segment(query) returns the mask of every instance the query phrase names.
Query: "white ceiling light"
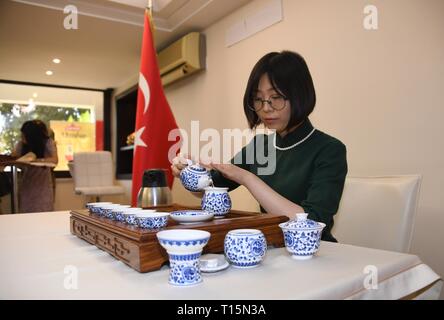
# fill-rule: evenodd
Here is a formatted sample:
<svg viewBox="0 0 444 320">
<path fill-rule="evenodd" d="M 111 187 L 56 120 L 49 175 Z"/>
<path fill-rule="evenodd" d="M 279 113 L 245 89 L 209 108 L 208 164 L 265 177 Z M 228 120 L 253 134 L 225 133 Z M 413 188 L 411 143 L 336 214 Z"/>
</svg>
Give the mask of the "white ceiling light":
<svg viewBox="0 0 444 320">
<path fill-rule="evenodd" d="M 49 75 L 53 75 L 53 72 L 51 70 L 47 70 L 49 71 L 46 71 L 46 75 L 51 76 Z"/>
<path fill-rule="evenodd" d="M 36 92 L 34 93 L 33 94 L 33 98 L 37 98 L 38 94 Z"/>
<path fill-rule="evenodd" d="M 62 61 L 61 60 L 57 58 L 55 58 L 51 61 L 53 61 L 53 63 L 58 64 Z"/>
</svg>

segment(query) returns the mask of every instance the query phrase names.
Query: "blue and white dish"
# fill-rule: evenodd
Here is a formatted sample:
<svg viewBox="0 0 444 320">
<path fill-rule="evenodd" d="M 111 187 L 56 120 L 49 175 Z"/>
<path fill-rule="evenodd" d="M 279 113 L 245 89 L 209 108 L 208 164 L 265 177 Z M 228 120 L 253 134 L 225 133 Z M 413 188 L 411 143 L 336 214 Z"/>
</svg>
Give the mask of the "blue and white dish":
<svg viewBox="0 0 444 320">
<path fill-rule="evenodd" d="M 310 259 L 319 250 L 322 232 L 326 224 L 307 219 L 308 214 L 304 213 L 296 214 L 296 219 L 288 222 L 279 224 L 279 226 L 283 232 L 286 249 L 292 254 L 292 258 L 299 260 L 303 260 Z"/>
<path fill-rule="evenodd" d="M 203 167 L 198 164 L 192 164 L 191 160 L 188 160 L 188 166 L 183 169 L 180 174 L 180 179 L 184 187 L 188 190 L 194 192 L 202 191 L 204 188 L 209 186 L 212 182 L 211 176 L 209 171 Z"/>
<path fill-rule="evenodd" d="M 204 254 L 200 259 L 200 266 L 201 272 L 210 273 L 212 273 L 224 270 L 228 268 L 230 264 L 229 263 L 225 258 L 226 257 L 222 254 Z"/>
<path fill-rule="evenodd" d="M 156 234 L 160 243 L 166 250 L 169 256 L 170 266 L 169 283 L 176 286 L 188 286 L 197 284 L 202 282 L 200 267 L 200 261 L 199 261 L 203 248 L 209 241 L 211 234 L 206 231 L 190 229 L 173 229 L 161 231 Z"/>
<path fill-rule="evenodd" d="M 178 211 L 174 211 L 170 213 L 170 217 L 174 220 L 182 224 L 198 223 L 200 222 L 207 221 L 213 219 L 214 215 L 213 213 L 201 210 L 180 210 Z"/>
<path fill-rule="evenodd" d="M 166 226 L 168 222 L 169 213 L 167 212 L 144 212 L 147 210 L 143 210 L 135 214 L 135 217 L 137 224 L 140 228 L 149 229 L 158 229 L 162 228 Z"/>
<path fill-rule="evenodd" d="M 227 259 L 234 267 L 241 268 L 250 268 L 258 266 L 266 254 L 267 246 L 266 238 L 260 230 L 254 229 L 238 229 L 229 231 L 225 237 L 224 244 L 224 251 Z"/>
<path fill-rule="evenodd" d="M 214 187 L 205 187 L 205 193 L 202 199 L 201 206 L 203 211 L 207 211 L 213 213 L 215 218 L 219 218 L 223 217 L 231 210 L 232 204 L 231 199 L 228 193 L 228 188 Z"/>
</svg>

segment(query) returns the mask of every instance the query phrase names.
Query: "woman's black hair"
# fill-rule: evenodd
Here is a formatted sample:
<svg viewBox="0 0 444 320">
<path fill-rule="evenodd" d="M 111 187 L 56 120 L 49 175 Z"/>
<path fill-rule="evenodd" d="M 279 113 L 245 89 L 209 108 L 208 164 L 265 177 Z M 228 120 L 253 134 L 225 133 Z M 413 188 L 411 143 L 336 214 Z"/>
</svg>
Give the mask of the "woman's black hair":
<svg viewBox="0 0 444 320">
<path fill-rule="evenodd" d="M 32 151 L 38 158 L 44 158 L 45 149 L 47 141 L 49 137 L 47 128 L 44 122 L 40 120 L 31 120 L 26 122 L 21 126 L 21 131 L 25 138 L 26 142 L 27 143 L 23 143 L 22 151 L 22 155 Z"/>
<path fill-rule="evenodd" d="M 306 119 L 313 110 L 316 103 L 316 96 L 313 81 L 307 65 L 303 57 L 297 53 L 289 51 L 283 51 L 281 52 L 271 52 L 262 57 L 255 65 L 250 75 L 245 92 L 243 102 L 244 110 L 250 129 L 257 127 L 261 122 L 256 112 L 248 108 L 253 105 L 253 100 L 258 89 L 258 85 L 262 75 L 267 74 L 274 89 L 286 98 L 290 104 L 291 108 L 291 113 L 289 121 L 286 128 L 288 130 L 294 127 Z"/>
</svg>

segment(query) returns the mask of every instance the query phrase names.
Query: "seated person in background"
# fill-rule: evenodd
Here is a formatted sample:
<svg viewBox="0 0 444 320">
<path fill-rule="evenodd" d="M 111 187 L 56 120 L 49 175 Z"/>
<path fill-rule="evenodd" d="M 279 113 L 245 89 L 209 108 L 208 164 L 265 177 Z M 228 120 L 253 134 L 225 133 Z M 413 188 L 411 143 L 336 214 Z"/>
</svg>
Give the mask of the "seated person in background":
<svg viewBox="0 0 444 320">
<path fill-rule="evenodd" d="M 20 212 L 31 212 L 54 211 L 54 196 L 53 181 L 51 171 L 51 167 L 43 166 L 27 166 L 23 168 L 22 178 L 19 193 L 19 204 Z M 34 161 L 58 164 L 57 150 L 54 140 L 49 137 L 48 130 L 44 122 L 40 120 L 32 120 L 24 123 L 21 128 L 21 141 L 15 146 L 12 156 L 20 157 L 30 152 L 34 153 L 37 159 Z"/>
</svg>

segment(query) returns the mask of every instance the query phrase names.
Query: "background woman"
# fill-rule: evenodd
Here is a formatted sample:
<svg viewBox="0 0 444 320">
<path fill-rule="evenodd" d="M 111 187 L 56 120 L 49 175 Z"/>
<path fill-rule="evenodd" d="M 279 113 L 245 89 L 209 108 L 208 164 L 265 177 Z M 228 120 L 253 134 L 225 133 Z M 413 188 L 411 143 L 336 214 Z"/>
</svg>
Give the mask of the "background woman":
<svg viewBox="0 0 444 320">
<path fill-rule="evenodd" d="M 19 192 L 19 200 L 20 212 L 31 212 L 54 211 L 54 191 L 51 167 L 47 166 L 24 166 L 22 170 L 22 177 Z M 58 161 L 56 146 L 54 140 L 49 137 L 48 130 L 44 122 L 37 120 L 32 120 L 24 123 L 21 128 L 22 135 L 21 140 L 15 147 L 13 154 L 15 156 L 20 157 L 31 152 L 36 156 L 35 162 L 43 162 L 57 165 Z"/>
</svg>

